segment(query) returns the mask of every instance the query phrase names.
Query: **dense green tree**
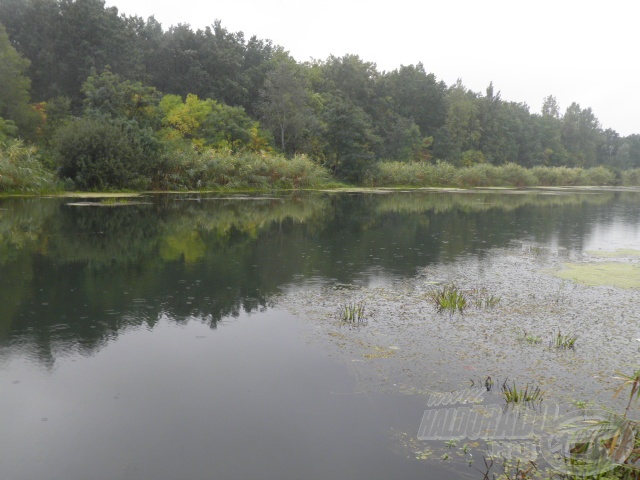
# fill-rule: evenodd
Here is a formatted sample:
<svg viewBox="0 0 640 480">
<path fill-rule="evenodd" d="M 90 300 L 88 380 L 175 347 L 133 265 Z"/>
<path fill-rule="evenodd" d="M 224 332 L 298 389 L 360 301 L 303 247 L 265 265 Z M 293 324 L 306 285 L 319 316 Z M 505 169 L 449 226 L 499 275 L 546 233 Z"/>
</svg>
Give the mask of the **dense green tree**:
<svg viewBox="0 0 640 480">
<path fill-rule="evenodd" d="M 374 152 L 378 149 L 381 140 L 374 132 L 371 118 L 363 109 L 346 99 L 335 96 L 330 96 L 323 110 L 323 120 L 325 124 L 324 138 L 326 142 L 325 152 L 327 164 L 335 175 L 346 180 L 358 182 L 363 179 L 365 172 L 375 158 Z"/>
<path fill-rule="evenodd" d="M 268 148 L 268 141 L 265 134 L 261 131 L 257 122 L 249 118 L 241 107 L 234 107 L 228 106 L 211 99 L 201 100 L 195 95 L 189 94 L 183 103 L 181 96 L 173 95 L 165 95 L 160 103 L 160 108 L 163 115 L 161 136 L 172 143 L 175 149 L 186 144 L 200 151 L 206 148 L 223 149 L 234 151 L 245 149 L 257 151 Z"/>
<path fill-rule="evenodd" d="M 393 115 L 385 124 L 382 134 L 382 158 L 389 160 L 410 161 L 419 161 L 428 159 L 430 155 L 428 151 L 429 144 L 422 136 L 419 128 L 412 119 L 397 115 Z"/>
<path fill-rule="evenodd" d="M 42 124 L 39 131 L 38 140 L 46 146 L 50 146 L 52 138 L 58 128 L 59 128 L 72 118 L 71 111 L 71 102 L 69 98 L 65 97 L 57 97 L 45 102 L 41 102 L 36 106 L 42 117 Z"/>
<path fill-rule="evenodd" d="M 260 40 L 256 36 L 252 36 L 246 44 L 244 54 L 242 72 L 242 80 L 246 93 L 241 103 L 249 115 L 258 116 L 258 107 L 260 103 L 260 93 L 263 88 L 267 74 L 274 69 L 278 62 L 277 59 L 287 55 L 282 47 L 276 46 L 269 40 Z"/>
<path fill-rule="evenodd" d="M 171 27 L 164 35 L 153 66 L 153 85 L 165 92 L 185 96 L 191 92 L 201 98 L 209 98 L 236 106 L 243 104 L 248 92 L 244 83 L 243 72 L 245 44 L 243 34 L 230 32 L 221 26 L 221 22 L 217 21 L 213 25 L 202 30 L 193 31 L 188 25 L 182 24 Z"/>
<path fill-rule="evenodd" d="M 640 168 L 640 134 L 633 134 L 619 140 L 619 146 L 611 162 L 613 166 L 623 169 L 636 168 Z"/>
<path fill-rule="evenodd" d="M 591 108 L 581 109 L 580 105 L 574 102 L 566 109 L 563 119 L 562 141 L 568 153 L 568 160 L 571 166 L 590 167 L 597 165 L 598 155 L 598 151 L 603 141 L 602 131 L 600 125 Z"/>
<path fill-rule="evenodd" d="M 536 126 L 538 140 L 541 153 L 542 164 L 549 166 L 558 166 L 566 164 L 567 153 L 562 141 L 562 120 L 560 116 L 560 108 L 554 96 L 549 95 L 544 99 L 541 111 L 541 116 L 536 116 L 533 120 Z"/>
<path fill-rule="evenodd" d="M 273 133 L 277 144 L 282 151 L 291 153 L 299 151 L 304 137 L 310 124 L 315 123 L 314 113 L 310 105 L 310 93 L 308 83 L 301 68 L 293 62 L 281 62 L 276 68 L 267 74 L 264 84 L 258 109 L 264 123 Z"/>
<path fill-rule="evenodd" d="M 495 164 L 507 163 L 512 155 L 505 151 L 509 147 L 510 140 L 503 129 L 505 121 L 504 114 L 504 102 L 501 101 L 500 92 L 495 93 L 493 83 L 490 83 L 486 90 L 486 95 L 477 99 L 478 111 L 478 121 L 480 134 L 478 140 L 478 146 L 490 163 Z M 516 160 L 512 157 L 512 161 Z"/>
<path fill-rule="evenodd" d="M 276 146 L 288 155 L 303 152 L 328 165 L 341 178 L 358 181 L 375 161 L 385 159 L 412 161 L 442 160 L 458 165 L 485 162 L 496 164 L 593 166 L 603 164 L 623 168 L 640 165 L 638 142 L 634 136 L 622 138 L 613 130 L 603 130 L 592 111 L 573 104 L 561 115 L 559 103 L 551 94 L 544 99 L 541 114 L 532 114 L 526 104 L 504 101 L 491 83 L 483 95 L 467 89 L 460 80 L 449 88 L 419 63 L 380 73 L 375 64 L 352 54 L 299 64 L 279 45 L 225 29 L 219 20 L 201 30 L 180 23 L 165 30 L 154 17 L 125 16 L 102 0 L 0 0 L 0 18 L 8 32 L 0 41 L 0 136 L 26 135 L 35 130 L 42 145 L 50 146 L 56 130 L 68 122 L 71 113 L 95 120 L 89 131 L 112 128 L 166 141 L 172 148 L 250 150 L 269 149 L 266 127 L 274 134 Z M 29 107 L 29 78 L 36 109 Z M 159 91 L 167 94 L 161 107 Z M 37 123 L 39 113 L 40 128 L 28 127 Z M 263 121 L 264 131 L 255 119 Z"/>
<path fill-rule="evenodd" d="M 376 107 L 376 82 L 380 75 L 374 63 L 363 61 L 358 55 L 346 55 L 342 57 L 331 56 L 322 65 L 322 74 L 323 80 L 322 91 L 329 93 L 339 92 L 342 97 L 349 100 L 353 104 L 361 108 L 372 116 Z"/>
<path fill-rule="evenodd" d="M 29 61 L 21 56 L 12 46 L 4 26 L 0 22 L 0 136 L 16 136 L 19 132 L 28 135 L 34 132 L 37 120 L 37 115 L 30 104 L 30 81 L 25 72 L 29 65 Z"/>
<path fill-rule="evenodd" d="M 434 74 L 427 74 L 422 63 L 416 65 L 403 66 L 384 76 L 382 85 L 383 89 L 382 95 L 391 97 L 394 110 L 399 114 L 414 121 L 420 129 L 422 136 L 431 136 L 444 125 L 447 114 L 447 104 L 446 85 L 443 81 L 438 82 Z"/>
<path fill-rule="evenodd" d="M 124 118 L 135 121 L 141 126 L 155 128 L 159 126 L 160 112 L 158 105 L 162 95 L 155 88 L 146 86 L 141 83 L 127 80 L 123 81 L 119 75 L 113 73 L 108 65 L 99 76 L 94 68 L 82 86 L 81 90 L 84 96 L 83 102 L 85 114 L 97 117 L 104 117 L 113 119 Z"/>
<path fill-rule="evenodd" d="M 132 77 L 139 70 L 139 58 L 135 44 L 135 36 L 129 27 L 124 16 L 120 16 L 116 7 L 105 8 L 104 0 L 2 0 L 7 2 L 0 10 L 0 21 L 8 18 L 13 22 L 11 34 L 18 50 L 33 63 L 30 72 L 33 83 L 33 94 L 35 99 L 40 101 L 59 96 L 65 96 L 71 99 L 75 108 L 79 111 L 81 100 L 80 87 L 93 68 L 101 69 L 110 64 L 115 73 L 122 73 Z"/>
<path fill-rule="evenodd" d="M 479 105 L 477 101 L 477 95 L 463 86 L 459 79 L 456 84 L 449 88 L 448 95 L 448 112 L 445 124 L 447 139 L 451 149 L 446 153 L 446 158 L 455 162 L 459 161 L 462 152 L 469 150 L 479 150 L 479 143 L 481 136 L 481 127 L 479 115 Z"/>
<path fill-rule="evenodd" d="M 133 188 L 144 188 L 148 186 L 151 173 L 160 153 L 160 145 L 149 129 L 142 129 L 134 122 L 121 119 L 112 120 L 86 117 L 68 123 L 59 129 L 54 140 L 54 150 L 56 154 L 61 177 L 71 179 L 77 188 L 84 189 Z"/>
<path fill-rule="evenodd" d="M 555 97 L 551 95 L 544 98 L 543 104 L 541 112 L 543 117 L 548 117 L 558 119 L 560 118 L 560 108 L 558 103 Z"/>
</svg>

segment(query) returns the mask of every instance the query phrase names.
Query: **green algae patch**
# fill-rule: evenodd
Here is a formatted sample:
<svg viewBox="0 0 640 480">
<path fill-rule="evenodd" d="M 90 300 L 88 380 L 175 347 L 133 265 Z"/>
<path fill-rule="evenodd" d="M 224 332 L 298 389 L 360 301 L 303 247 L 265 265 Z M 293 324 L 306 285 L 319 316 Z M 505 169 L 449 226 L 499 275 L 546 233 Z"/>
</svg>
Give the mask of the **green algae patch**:
<svg viewBox="0 0 640 480">
<path fill-rule="evenodd" d="M 57 196 L 61 197 L 74 198 L 79 198 L 83 199 L 88 198 L 94 199 L 107 198 L 132 198 L 141 196 L 141 193 L 121 192 L 69 192 Z"/>
<path fill-rule="evenodd" d="M 66 203 L 67 206 L 80 207 L 120 207 L 124 206 L 145 205 L 150 205 L 153 203 L 147 202 L 133 202 L 129 201 L 125 202 L 119 201 L 121 202 L 72 202 Z"/>
<path fill-rule="evenodd" d="M 635 257 L 640 257 L 640 250 L 622 248 L 614 251 L 587 251 L 586 253 L 592 256 L 606 258 L 612 258 Z"/>
<path fill-rule="evenodd" d="M 621 288 L 640 288 L 640 266 L 620 263 L 592 263 L 588 264 L 564 264 L 564 269 L 553 273 L 557 277 L 577 283 L 590 286 L 613 286 Z"/>
</svg>

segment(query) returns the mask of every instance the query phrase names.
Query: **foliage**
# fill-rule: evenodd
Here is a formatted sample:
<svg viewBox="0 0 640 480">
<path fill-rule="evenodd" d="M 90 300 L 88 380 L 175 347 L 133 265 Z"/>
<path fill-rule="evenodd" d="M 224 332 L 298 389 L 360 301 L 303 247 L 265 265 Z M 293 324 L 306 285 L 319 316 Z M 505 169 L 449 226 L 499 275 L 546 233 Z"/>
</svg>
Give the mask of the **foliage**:
<svg viewBox="0 0 640 480">
<path fill-rule="evenodd" d="M 87 118 L 83 118 L 71 122 L 59 129 L 54 140 L 54 152 L 58 161 L 60 177 L 71 179 L 78 189 L 103 189 L 146 188 L 149 183 L 149 177 L 155 169 L 156 160 L 160 152 L 160 146 L 149 130 L 140 128 L 137 123 L 120 120 L 110 120 Z"/>
<path fill-rule="evenodd" d="M 502 383 L 502 393 L 506 403 L 533 404 L 541 402 L 543 399 L 543 393 L 539 387 L 534 387 L 528 384 L 523 388 L 516 385 L 515 380 L 510 386 L 507 379 Z"/>
<path fill-rule="evenodd" d="M 473 304 L 480 309 L 492 308 L 497 306 L 500 302 L 500 297 L 489 293 L 483 288 L 479 289 L 474 289 L 470 292 L 473 300 Z"/>
<path fill-rule="evenodd" d="M 275 69 L 268 73 L 265 79 L 264 86 L 260 93 L 260 101 L 258 109 L 265 124 L 273 133 L 277 143 L 283 152 L 292 152 L 299 151 L 304 137 L 308 134 L 308 128 L 316 121 L 314 113 L 310 105 L 311 92 L 308 88 L 303 69 L 293 62 L 280 62 Z"/>
<path fill-rule="evenodd" d="M 178 95 L 165 95 L 160 102 L 161 120 L 163 128 L 160 133 L 161 137 L 173 144 L 177 148 L 194 148 L 201 151 L 206 148 L 236 150 L 244 149 L 252 151 L 269 150 L 267 136 L 259 129 L 259 124 L 248 117 L 242 108 L 228 106 L 210 99 L 200 100 L 196 95 L 188 94 L 184 102 Z"/>
<path fill-rule="evenodd" d="M 191 150 L 183 149 L 164 155 L 151 178 L 151 187 L 160 190 L 201 189 L 293 189 L 317 187 L 329 182 L 329 176 L 325 169 L 313 163 L 308 157 L 301 155 L 289 159 L 281 155 L 264 153 L 219 151 L 207 150 L 201 153 Z"/>
<path fill-rule="evenodd" d="M 622 184 L 626 186 L 636 186 L 640 185 L 640 168 L 636 168 L 622 172 Z"/>
<path fill-rule="evenodd" d="M 453 283 L 451 283 L 429 292 L 428 295 L 429 300 L 434 304 L 438 312 L 448 311 L 453 314 L 457 311 L 463 313 L 468 304 L 467 295 Z"/>
<path fill-rule="evenodd" d="M 30 64 L 29 60 L 22 57 L 12 46 L 4 26 L 0 22 L 0 140 L 7 137 L 15 137 L 19 131 L 29 134 L 33 132 L 37 119 L 37 114 L 29 104 L 30 98 L 29 94 L 30 80 L 25 74 Z"/>
<path fill-rule="evenodd" d="M 56 178 L 55 174 L 44 167 L 37 158 L 35 147 L 26 146 L 22 141 L 14 140 L 0 142 L 0 193 L 50 193 L 61 189 L 61 184 Z"/>
<path fill-rule="evenodd" d="M 616 181 L 615 172 L 601 166 L 588 169 L 560 167 L 544 167 L 540 166 L 528 169 L 516 164 L 497 166 L 483 163 L 464 168 L 456 168 L 451 164 L 440 162 L 434 164 L 415 162 L 416 163 L 390 162 L 378 162 L 367 172 L 366 183 L 373 186 L 445 186 L 469 188 L 495 186 L 514 187 L 537 186 L 569 186 L 614 185 Z M 636 178 L 630 173 L 623 176 L 623 182 L 630 184 L 640 181 L 640 174 Z"/>
<path fill-rule="evenodd" d="M 361 302 L 353 302 L 351 303 L 347 303 L 340 308 L 339 316 L 342 322 L 360 324 L 366 322 L 365 309 L 365 304 Z"/>
<path fill-rule="evenodd" d="M 576 334 L 562 334 L 559 329 L 556 334 L 552 334 L 550 345 L 557 348 L 571 348 L 571 349 L 575 348 L 575 344 L 578 338 Z"/>
<path fill-rule="evenodd" d="M 382 80 L 384 88 L 391 97 L 394 110 L 407 119 L 412 119 L 419 128 L 424 137 L 433 135 L 444 125 L 447 113 L 447 96 L 445 83 L 437 80 L 434 74 L 426 72 L 422 63 L 416 65 L 402 66 L 386 75 Z"/>
<path fill-rule="evenodd" d="M 420 185 L 473 186 L 587 185 L 638 184 L 637 174 L 623 171 L 640 167 L 640 135 L 622 136 L 602 126 L 592 110 L 573 103 L 563 111 L 553 95 L 545 97 L 539 114 L 531 111 L 527 104 L 505 101 L 491 82 L 483 92 L 474 92 L 458 81 L 449 87 L 421 64 L 403 66 L 389 72 L 379 71 L 375 64 L 356 55 L 330 56 L 326 60 L 298 63 L 281 47 L 255 37 L 246 40 L 242 32 L 230 32 L 218 22 L 197 31 L 183 24 L 164 29 L 156 20 L 124 15 L 101 0 L 9 0 L 0 2 L 0 35 L 0 140 L 20 135 L 33 138 L 39 145 L 51 147 L 55 133 L 69 118 L 70 114 L 97 118 L 120 125 L 136 123 L 141 132 L 149 129 L 172 152 L 209 149 L 258 152 L 276 146 L 289 157 L 303 152 L 328 168 L 335 177 L 354 183 Z M 382 160 L 403 161 L 406 165 L 380 165 Z M 37 103 L 35 111 L 30 105 L 29 93 Z"/>
<path fill-rule="evenodd" d="M 99 76 L 94 68 L 81 88 L 84 98 L 83 102 L 85 114 L 95 117 L 113 119 L 124 118 L 135 121 L 141 126 L 154 128 L 158 122 L 158 105 L 161 95 L 155 88 L 143 85 L 141 82 L 123 81 L 119 75 L 113 73 L 108 65 Z"/>
<path fill-rule="evenodd" d="M 375 157 L 375 151 L 381 139 L 374 132 L 371 118 L 364 109 L 346 99 L 332 96 L 328 100 L 323 111 L 323 120 L 325 124 L 324 139 L 326 143 L 325 156 L 327 164 L 333 173 L 339 178 L 357 183 L 362 180 L 369 166 Z"/>
</svg>

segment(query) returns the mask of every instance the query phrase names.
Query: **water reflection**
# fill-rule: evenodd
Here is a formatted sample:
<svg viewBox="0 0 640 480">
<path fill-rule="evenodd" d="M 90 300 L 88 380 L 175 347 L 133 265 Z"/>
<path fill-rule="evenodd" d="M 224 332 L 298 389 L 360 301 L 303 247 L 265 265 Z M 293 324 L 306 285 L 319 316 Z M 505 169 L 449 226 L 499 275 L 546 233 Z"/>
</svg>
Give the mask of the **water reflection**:
<svg viewBox="0 0 640 480">
<path fill-rule="evenodd" d="M 197 321 L 215 328 L 221 319 L 267 308 L 273 295 L 283 287 L 299 285 L 308 281 L 367 284 L 414 275 L 419 267 L 456 260 L 461 254 L 482 257 L 494 247 L 502 247 L 514 241 L 526 241 L 579 250 L 610 240 L 612 226 L 638 225 L 637 193 L 598 193 L 545 192 L 541 193 L 468 192 L 458 193 L 415 192 L 382 194 L 315 194 L 262 198 L 227 199 L 216 197 L 177 195 L 150 196 L 146 205 L 70 206 L 65 198 L 0 200 L 0 340 L 4 346 L 27 344 L 43 364 L 52 364 L 57 356 L 71 352 L 90 354 L 129 328 L 153 328 L 163 316 L 177 323 Z"/>
</svg>

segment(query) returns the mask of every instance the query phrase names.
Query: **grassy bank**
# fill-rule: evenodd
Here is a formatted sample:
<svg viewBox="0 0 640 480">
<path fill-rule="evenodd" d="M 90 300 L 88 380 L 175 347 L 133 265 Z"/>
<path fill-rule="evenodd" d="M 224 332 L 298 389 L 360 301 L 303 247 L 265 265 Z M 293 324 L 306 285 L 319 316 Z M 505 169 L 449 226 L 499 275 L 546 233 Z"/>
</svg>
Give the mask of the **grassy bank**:
<svg viewBox="0 0 640 480">
<path fill-rule="evenodd" d="M 131 185 L 105 186 L 101 191 L 110 189 L 139 191 L 144 190 L 167 191 L 202 190 L 250 190 L 257 191 L 326 188 L 338 185 L 329 170 L 304 155 L 287 158 L 283 155 L 270 153 L 214 151 L 210 150 L 200 153 L 193 150 L 176 150 L 171 152 L 165 152 L 142 166 L 140 171 L 135 172 L 136 183 Z M 493 187 L 578 186 L 640 185 L 640 168 L 617 173 L 602 166 L 587 169 L 579 168 L 538 166 L 530 169 L 514 164 L 500 165 L 481 164 L 460 168 L 445 162 L 429 163 L 411 163 L 388 161 L 372 164 L 364 178 L 363 187 L 456 187 L 460 188 Z M 17 141 L 0 144 L 0 194 L 38 194 L 60 192 L 64 190 L 82 190 L 72 179 L 60 179 L 52 169 L 44 166 L 35 148 Z M 85 162 L 81 178 L 95 175 L 93 162 Z"/>
<path fill-rule="evenodd" d="M 38 194 L 58 192 L 63 190 L 62 183 L 53 172 L 43 166 L 37 156 L 35 147 L 26 146 L 20 141 L 13 141 L 5 143 L 0 143 L 0 193 L 31 194 Z"/>
<path fill-rule="evenodd" d="M 444 162 L 432 164 L 396 162 L 379 162 L 368 174 L 366 184 L 373 186 L 439 186 L 469 188 L 478 187 L 518 187 L 541 186 L 603 186 L 619 184 L 621 180 L 624 185 L 640 185 L 640 170 L 624 172 L 620 180 L 613 171 L 601 166 L 587 169 L 562 167 L 548 167 L 540 166 L 529 169 L 513 164 L 498 166 L 487 164 L 480 164 L 469 167 L 458 168 Z"/>
<path fill-rule="evenodd" d="M 151 188 L 159 190 L 240 189 L 261 190 L 315 188 L 327 185 L 331 180 L 328 171 L 303 155 L 288 159 L 282 155 L 258 153 L 239 153 L 235 154 L 210 150 L 200 154 L 191 151 L 178 153 L 164 157 L 151 177 Z"/>
</svg>

